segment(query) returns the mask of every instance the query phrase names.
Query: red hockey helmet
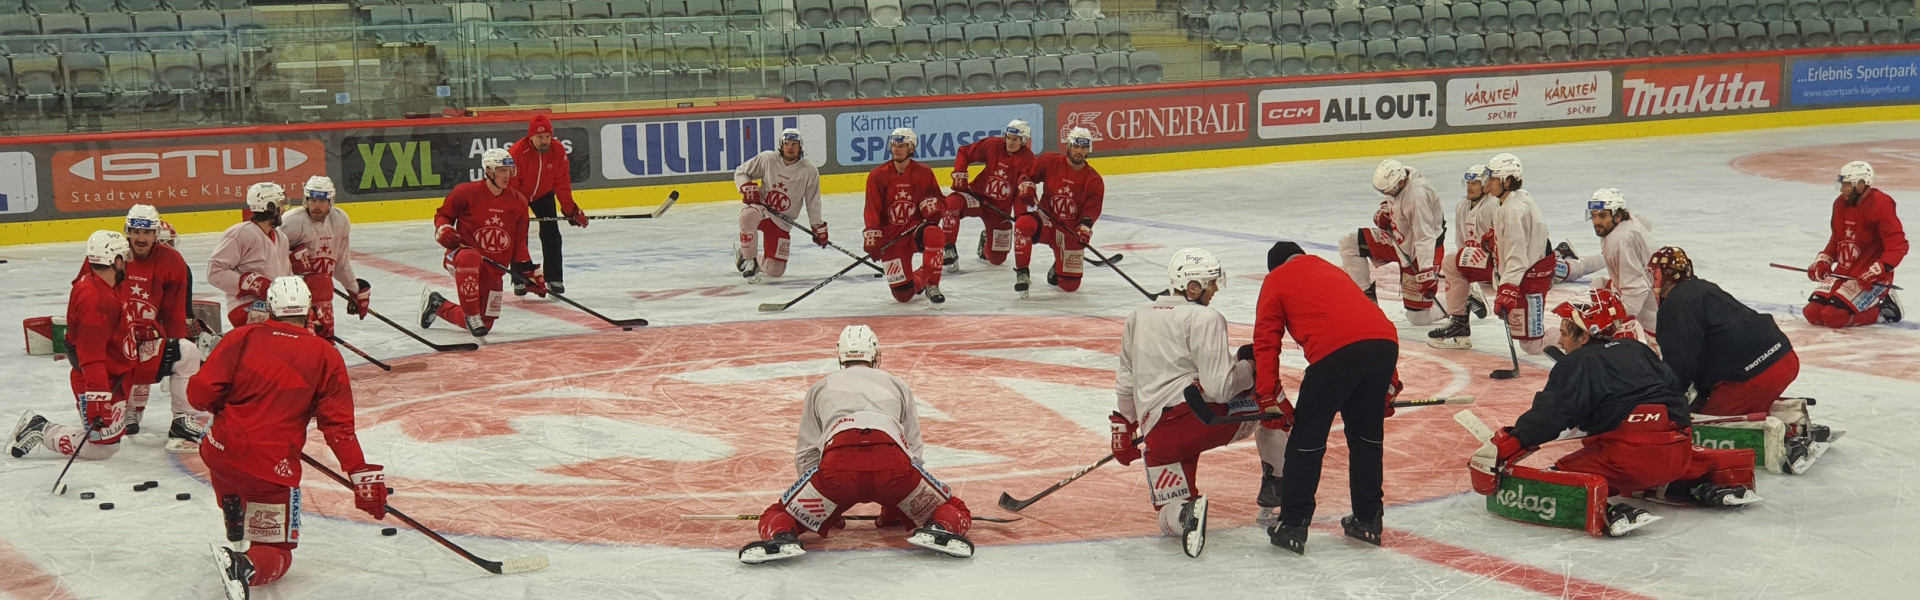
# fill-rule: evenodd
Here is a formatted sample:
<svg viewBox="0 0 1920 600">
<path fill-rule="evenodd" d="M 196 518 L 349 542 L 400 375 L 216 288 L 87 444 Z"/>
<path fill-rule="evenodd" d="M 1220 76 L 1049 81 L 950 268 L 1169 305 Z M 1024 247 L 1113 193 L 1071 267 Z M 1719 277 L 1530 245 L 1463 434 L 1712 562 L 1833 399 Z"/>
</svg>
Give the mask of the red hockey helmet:
<svg viewBox="0 0 1920 600">
<path fill-rule="evenodd" d="M 1585 331 L 1591 336 L 1611 338 L 1617 334 L 1620 325 L 1632 320 L 1618 299 L 1610 290 L 1593 290 L 1587 303 L 1564 302 L 1554 309 L 1555 314 L 1563 318 L 1572 320 L 1576 326 Z"/>
</svg>

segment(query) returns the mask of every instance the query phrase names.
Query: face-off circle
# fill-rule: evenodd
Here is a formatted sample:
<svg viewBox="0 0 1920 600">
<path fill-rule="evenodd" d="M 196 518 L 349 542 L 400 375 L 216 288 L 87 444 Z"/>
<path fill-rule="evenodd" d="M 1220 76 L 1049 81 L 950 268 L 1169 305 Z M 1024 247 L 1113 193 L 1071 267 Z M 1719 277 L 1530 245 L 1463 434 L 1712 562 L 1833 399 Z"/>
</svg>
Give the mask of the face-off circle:
<svg viewBox="0 0 1920 600">
<path fill-rule="evenodd" d="M 1734 159 L 1732 166 L 1741 172 L 1771 179 L 1828 186 L 1838 195 L 1838 175 L 1842 166 L 1851 161 L 1862 160 L 1874 165 L 1876 187 L 1887 189 L 1920 189 L 1920 139 L 1834 144 L 1792 148 L 1751 154 Z"/>
</svg>

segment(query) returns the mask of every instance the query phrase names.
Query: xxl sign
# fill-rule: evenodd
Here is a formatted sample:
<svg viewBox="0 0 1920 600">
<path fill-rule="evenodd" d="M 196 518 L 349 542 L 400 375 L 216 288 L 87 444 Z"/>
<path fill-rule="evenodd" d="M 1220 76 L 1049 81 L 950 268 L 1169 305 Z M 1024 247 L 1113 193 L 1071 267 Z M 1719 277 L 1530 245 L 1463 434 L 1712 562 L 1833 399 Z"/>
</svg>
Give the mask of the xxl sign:
<svg viewBox="0 0 1920 600">
<path fill-rule="evenodd" d="M 799 129 L 803 138 L 803 150 L 811 157 L 827 157 L 825 117 L 818 115 L 798 115 L 680 121 L 610 124 L 603 126 L 600 133 L 602 175 L 611 180 L 721 173 L 729 172 L 758 153 L 777 148 L 779 131 L 789 128 Z"/>
<path fill-rule="evenodd" d="M 1269 139 L 1398 131 L 1426 130 L 1434 127 L 1438 118 L 1437 85 L 1431 81 L 1263 90 L 1258 94 L 1257 131 L 1260 138 Z"/>
<path fill-rule="evenodd" d="M 1035 149 L 1046 150 L 1048 134 L 1044 124 L 1044 109 L 1038 104 L 910 110 L 878 110 L 841 113 L 836 119 L 836 157 L 839 164 L 849 166 L 878 164 L 891 159 L 888 138 L 893 130 L 903 127 L 913 129 L 919 139 L 914 158 L 923 162 L 950 160 L 957 156 L 958 148 L 986 138 L 999 135 L 1013 118 L 1024 120 L 1031 125 L 1034 137 L 1030 142 Z"/>
<path fill-rule="evenodd" d="M 1637 69 L 1627 71 L 1622 78 L 1622 102 L 1624 115 L 1632 117 L 1735 111 L 1771 108 L 1777 104 L 1779 97 L 1780 70 L 1778 64 L 1769 62 L 1692 67 Z"/>
<path fill-rule="evenodd" d="M 338 188 L 355 195 L 367 195 L 397 192 L 448 191 L 458 183 L 481 180 L 480 157 L 487 149 L 508 148 L 524 136 L 523 131 L 503 130 L 488 132 L 426 133 L 407 135 L 350 136 L 339 142 L 342 180 L 335 183 Z M 576 184 L 587 181 L 592 172 L 588 129 L 573 127 L 557 127 L 552 147 L 567 153 L 570 167 L 570 181 Z"/>
<path fill-rule="evenodd" d="M 1464 78 L 1447 81 L 1446 123 L 1455 127 L 1490 126 L 1543 121 L 1591 119 L 1610 116 L 1612 112 L 1612 73 L 1607 70 L 1533 75 Z"/>
<path fill-rule="evenodd" d="M 1133 98 L 1061 104 L 1058 132 L 1062 138 L 1074 127 L 1085 127 L 1092 133 L 1095 151 L 1192 146 L 1246 141 L 1248 134 L 1248 96 L 1242 92 Z"/>
<path fill-rule="evenodd" d="M 56 207 L 62 212 L 123 211 L 135 203 L 160 206 L 208 206 L 243 203 L 247 187 L 259 182 L 273 182 L 295 190 L 311 176 L 326 174 L 324 145 L 316 140 L 257 143 L 203 144 L 158 147 L 55 152 L 51 166 Z"/>
</svg>

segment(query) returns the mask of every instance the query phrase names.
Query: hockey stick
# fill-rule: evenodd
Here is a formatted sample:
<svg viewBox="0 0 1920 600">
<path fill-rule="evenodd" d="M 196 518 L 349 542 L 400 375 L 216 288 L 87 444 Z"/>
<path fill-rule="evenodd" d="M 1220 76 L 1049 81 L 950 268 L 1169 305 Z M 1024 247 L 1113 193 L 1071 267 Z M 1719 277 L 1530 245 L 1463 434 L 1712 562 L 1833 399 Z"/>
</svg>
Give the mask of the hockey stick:
<svg viewBox="0 0 1920 600">
<path fill-rule="evenodd" d="M 1510 327 L 1503 322 L 1502 324 L 1508 343 L 1513 367 L 1511 370 L 1505 369 L 1497 369 L 1489 373 L 1489 377 L 1496 380 L 1508 380 L 1516 378 L 1519 374 L 1519 363 L 1517 357 L 1517 351 Z M 1502 317 L 1502 321 L 1506 320 Z"/>
<path fill-rule="evenodd" d="M 479 345 L 475 343 L 449 344 L 439 344 L 426 339 L 412 332 L 368 307 L 366 313 L 398 330 L 404 334 L 439 352 L 454 351 L 474 351 L 479 349 Z M 344 295 L 350 299 L 351 295 L 335 287 L 336 292 Z"/>
<path fill-rule="evenodd" d="M 884 268 L 881 267 L 871 262 L 866 258 L 853 253 L 841 246 L 830 241 L 826 245 L 846 255 L 855 259 L 877 271 L 876 276 L 884 276 Z M 800 225 L 779 212 L 768 210 L 766 213 L 778 218 L 779 220 L 796 229 L 801 229 Z"/>
<path fill-rule="evenodd" d="M 681 521 L 733 521 L 737 520 L 746 521 L 759 520 L 761 515 L 754 514 L 724 515 L 715 514 L 711 515 L 681 515 Z M 1002 518 L 979 516 L 972 516 L 971 519 L 975 521 L 999 523 L 1008 523 L 1019 521 L 1021 518 Z M 877 515 L 843 515 L 843 519 L 850 521 L 873 521 L 878 519 Z"/>
<path fill-rule="evenodd" d="M 1805 273 L 1807 269 L 1776 263 L 1769 263 L 1769 266 L 1780 269 Z M 1842 280 L 1857 281 L 1857 278 L 1843 275 L 1833 274 L 1831 276 Z M 1891 290 L 1904 291 L 1902 287 L 1889 283 L 1875 285 L 1884 285 Z"/>
<path fill-rule="evenodd" d="M 643 318 L 620 319 L 616 320 L 608 317 L 566 297 L 561 293 L 548 290 L 546 295 L 560 300 L 595 317 L 626 330 L 630 330 L 634 327 L 643 327 L 650 323 Z M 517 282 L 524 284 L 530 283 L 529 278 L 483 255 L 481 259 L 488 264 L 507 273 Z"/>
<path fill-rule="evenodd" d="M 1704 425 L 1728 423 L 1751 422 L 1756 422 L 1765 421 L 1769 414 L 1767 413 L 1750 413 L 1752 414 L 1727 416 L 1705 419 L 1697 419 L 1691 421 L 1691 425 Z"/>
<path fill-rule="evenodd" d="M 1010 512 L 1017 512 L 1025 508 L 1095 470 L 1115 458 L 1113 454 L 1109 453 L 1094 464 L 1084 468 L 1053 485 L 1034 496 L 1023 500 L 1018 500 L 1012 497 L 1010 493 L 1004 492 L 998 501 L 998 506 Z M 1136 445 L 1144 441 L 1144 436 L 1133 440 Z"/>
<path fill-rule="evenodd" d="M 536 555 L 510 558 L 505 561 L 493 561 L 480 558 L 442 536 L 436 532 L 394 508 L 390 504 L 385 506 L 385 510 L 410 526 L 429 536 L 433 540 L 493 574 L 520 573 L 543 569 L 550 563 L 545 555 Z M 320 463 L 309 455 L 302 453 L 301 460 L 350 490 L 355 488 L 350 482 L 338 473 Z"/>
<path fill-rule="evenodd" d="M 1199 388 L 1190 385 L 1184 392 L 1186 405 L 1203 424 L 1212 425 L 1231 424 L 1280 418 L 1280 414 L 1259 412 L 1238 415 L 1223 414 L 1216 411 L 1206 402 Z M 1475 396 L 1464 395 L 1447 397 L 1432 397 L 1402 400 L 1396 400 L 1390 404 L 1395 408 L 1406 408 L 1443 405 L 1469 405 L 1475 402 Z M 1247 396 L 1236 396 L 1236 401 Z"/>
<path fill-rule="evenodd" d="M 90 440 L 92 432 L 104 424 L 96 417 L 81 437 L 81 441 L 74 451 L 58 476 L 51 490 L 56 495 L 61 495 L 65 491 L 62 482 L 64 478 L 74 461 Z"/>
<path fill-rule="evenodd" d="M 349 343 L 335 336 L 331 336 L 326 339 L 351 351 L 370 363 L 386 371 L 404 373 L 421 371 L 426 368 L 426 364 L 417 362 L 400 364 L 397 372 L 395 367 L 372 357 L 368 354 Z"/>
<path fill-rule="evenodd" d="M 780 312 L 789 308 L 836 279 L 863 264 L 868 259 L 872 259 L 875 254 L 883 252 L 899 241 L 913 236 L 926 226 L 925 222 L 911 228 L 904 233 L 883 245 L 878 251 L 869 254 L 861 261 L 850 264 L 833 275 L 820 282 L 799 296 L 785 303 L 763 303 L 757 306 L 760 312 Z"/>
<path fill-rule="evenodd" d="M 678 200 L 679 194 L 677 190 L 670 192 L 666 201 L 650 213 L 611 215 L 595 215 L 585 217 L 589 220 L 639 219 L 648 219 L 659 218 Z M 559 222 L 571 220 L 566 217 L 536 217 L 531 220 L 538 222 Z"/>
</svg>

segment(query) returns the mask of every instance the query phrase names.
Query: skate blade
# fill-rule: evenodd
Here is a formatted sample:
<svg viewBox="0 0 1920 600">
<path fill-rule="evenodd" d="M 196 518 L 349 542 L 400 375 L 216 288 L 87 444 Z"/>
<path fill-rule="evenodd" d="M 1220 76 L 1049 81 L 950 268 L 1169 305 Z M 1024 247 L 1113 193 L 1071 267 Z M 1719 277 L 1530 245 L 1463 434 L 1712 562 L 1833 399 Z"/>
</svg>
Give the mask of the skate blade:
<svg viewBox="0 0 1920 600">
<path fill-rule="evenodd" d="M 1746 490 L 1736 496 L 1730 496 L 1723 498 L 1721 506 L 1728 507 L 1734 507 L 1760 503 L 1764 501 L 1757 493 L 1751 490 Z"/>
<path fill-rule="evenodd" d="M 1256 517 L 1255 524 L 1263 530 L 1269 530 L 1278 524 L 1278 509 L 1270 507 L 1262 507 Z"/>
<path fill-rule="evenodd" d="M 1818 444 L 1831 444 L 1840 440 L 1845 434 L 1845 430 L 1835 429 L 1830 429 L 1826 442 L 1818 442 Z"/>
<path fill-rule="evenodd" d="M 1183 532 L 1183 551 L 1189 558 L 1198 558 L 1204 549 L 1206 534 L 1208 498 L 1204 495 L 1193 502 L 1193 517 L 1196 522 L 1190 531 Z"/>
<path fill-rule="evenodd" d="M 1801 459 L 1787 465 L 1785 471 L 1789 474 L 1805 474 L 1830 447 L 1831 442 L 1814 442 L 1807 445 L 1807 454 Z M 1834 439 L 1831 435 L 1828 439 Z"/>
<path fill-rule="evenodd" d="M 199 443 L 176 438 L 170 438 L 165 445 L 165 451 L 174 454 L 190 454 L 197 453 L 199 448 Z"/>
<path fill-rule="evenodd" d="M 792 558 L 803 555 L 807 552 L 798 544 L 787 544 L 780 547 L 777 553 L 769 554 L 762 548 L 757 547 L 748 549 L 741 553 L 739 559 L 744 564 L 759 564 Z"/>
<path fill-rule="evenodd" d="M 214 562 L 222 583 L 222 589 L 227 600 L 249 600 L 249 590 L 246 582 L 234 580 L 229 577 L 233 564 L 227 551 L 229 549 L 218 545 L 210 544 L 209 548 L 213 555 Z"/>
<path fill-rule="evenodd" d="M 958 539 L 949 540 L 948 544 L 940 544 L 932 534 L 917 533 L 906 540 L 909 544 L 954 557 L 967 558 L 971 557 L 973 552 L 971 545 Z"/>
<path fill-rule="evenodd" d="M 1472 345 L 1470 338 L 1442 338 L 1440 339 L 1429 339 L 1426 343 L 1429 347 L 1440 349 L 1462 350 L 1471 349 Z"/>
<path fill-rule="evenodd" d="M 1636 517 L 1630 520 L 1610 522 L 1607 533 L 1608 537 L 1620 537 L 1631 531 L 1661 520 L 1663 517 L 1657 515 L 1647 514 Z"/>
</svg>

